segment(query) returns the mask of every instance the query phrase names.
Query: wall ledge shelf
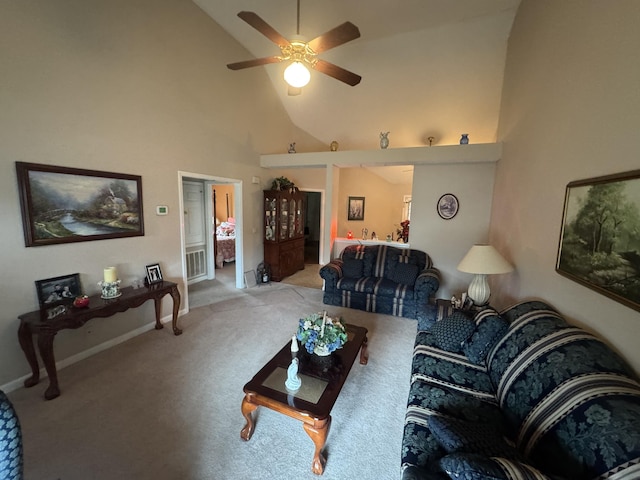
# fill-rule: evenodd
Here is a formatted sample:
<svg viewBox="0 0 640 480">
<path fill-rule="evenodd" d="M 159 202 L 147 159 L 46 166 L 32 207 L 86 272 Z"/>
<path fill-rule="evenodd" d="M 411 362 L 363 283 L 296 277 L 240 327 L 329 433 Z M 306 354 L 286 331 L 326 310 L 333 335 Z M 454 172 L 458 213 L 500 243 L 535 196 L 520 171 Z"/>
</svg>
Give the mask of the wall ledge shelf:
<svg viewBox="0 0 640 480">
<path fill-rule="evenodd" d="M 496 163 L 502 156 L 502 143 L 479 144 L 395 148 L 361 151 L 357 150 L 349 151 L 335 151 L 282 154 L 268 154 L 260 156 L 260 166 L 264 168 L 322 168 L 328 165 L 334 165 L 339 167 L 374 166 L 415 165 L 443 165 L 485 163 Z"/>
</svg>

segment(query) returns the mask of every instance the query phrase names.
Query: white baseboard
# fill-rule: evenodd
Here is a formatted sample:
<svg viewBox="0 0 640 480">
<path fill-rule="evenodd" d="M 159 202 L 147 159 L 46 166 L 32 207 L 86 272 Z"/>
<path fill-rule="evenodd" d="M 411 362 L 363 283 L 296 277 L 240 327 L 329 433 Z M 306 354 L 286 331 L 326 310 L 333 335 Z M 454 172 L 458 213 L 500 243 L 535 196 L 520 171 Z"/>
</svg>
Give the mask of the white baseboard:
<svg viewBox="0 0 640 480">
<path fill-rule="evenodd" d="M 65 367 L 73 364 L 90 357 L 100 352 L 108 349 L 155 328 L 155 319 L 154 321 L 118 337 L 112 339 L 81 352 L 66 358 L 56 363 L 56 368 L 58 371 Z M 0 386 L 0 390 L 8 393 L 24 386 L 24 380 L 31 377 L 30 373 Z M 166 324 L 172 322 L 172 314 L 161 318 L 161 323 Z M 44 367 L 40 369 L 40 380 L 49 377 Z M 179 311 L 179 317 L 187 313 L 187 309 Z"/>
</svg>

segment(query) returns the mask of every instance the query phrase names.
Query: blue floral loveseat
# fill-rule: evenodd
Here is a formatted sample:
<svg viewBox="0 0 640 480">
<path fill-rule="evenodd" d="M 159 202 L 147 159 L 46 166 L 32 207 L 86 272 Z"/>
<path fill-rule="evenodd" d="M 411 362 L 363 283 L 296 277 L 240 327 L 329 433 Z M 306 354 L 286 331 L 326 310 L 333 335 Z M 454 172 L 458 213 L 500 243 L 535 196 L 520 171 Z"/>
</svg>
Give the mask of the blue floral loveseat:
<svg viewBox="0 0 640 480">
<path fill-rule="evenodd" d="M 480 311 L 472 319 L 457 311 L 436 322 L 419 322 L 413 358 L 412 372 L 402 449 L 402 480 L 429 479 L 535 479 L 572 480 L 593 479 L 628 480 L 640 478 L 640 385 L 634 371 L 602 341 L 586 331 L 569 324 L 550 306 L 538 301 L 527 301 L 509 308 L 499 314 L 491 309 Z"/>
<path fill-rule="evenodd" d="M 22 437 L 20 424 L 16 413 L 13 406 L 5 393 L 0 390 L 0 479 L 5 480 L 23 480 L 23 462 Z"/>
<path fill-rule="evenodd" d="M 341 306 L 379 313 L 416 319 L 435 319 L 433 307 L 428 304 L 440 286 L 440 275 L 438 269 L 434 268 L 430 257 L 424 252 L 414 249 L 400 248 L 382 244 L 383 245 L 350 245 L 343 250 L 339 259 L 335 259 L 321 268 L 319 272 L 324 281 L 323 302 L 328 305 Z"/>
</svg>

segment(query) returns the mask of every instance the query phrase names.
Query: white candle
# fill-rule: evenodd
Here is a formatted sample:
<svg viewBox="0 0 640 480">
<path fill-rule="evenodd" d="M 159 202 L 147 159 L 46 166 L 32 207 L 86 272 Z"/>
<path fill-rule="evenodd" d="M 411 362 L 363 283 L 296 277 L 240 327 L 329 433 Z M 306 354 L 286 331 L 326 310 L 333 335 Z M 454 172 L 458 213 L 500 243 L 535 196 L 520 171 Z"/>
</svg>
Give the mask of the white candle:
<svg viewBox="0 0 640 480">
<path fill-rule="evenodd" d="M 109 267 L 104 269 L 104 282 L 107 283 L 113 283 L 117 281 L 117 273 L 115 267 Z"/>
<path fill-rule="evenodd" d="M 298 341 L 297 340 L 296 335 L 294 335 L 292 336 L 291 347 L 291 352 L 295 352 L 294 353 L 299 351 Z"/>
</svg>

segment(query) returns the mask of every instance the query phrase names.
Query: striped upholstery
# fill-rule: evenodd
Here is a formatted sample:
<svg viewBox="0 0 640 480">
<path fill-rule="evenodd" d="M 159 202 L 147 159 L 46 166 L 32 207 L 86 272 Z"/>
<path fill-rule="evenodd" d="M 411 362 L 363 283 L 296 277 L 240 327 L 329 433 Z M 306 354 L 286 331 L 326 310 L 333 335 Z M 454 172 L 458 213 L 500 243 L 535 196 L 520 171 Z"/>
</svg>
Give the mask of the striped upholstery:
<svg viewBox="0 0 640 480">
<path fill-rule="evenodd" d="M 538 305 L 539 310 L 515 306 L 506 316 L 512 321 L 507 334 L 491 352 L 488 371 L 496 388 L 496 398 L 503 412 L 517 432 L 516 443 L 520 450 L 549 473 L 577 479 L 618 478 L 640 478 L 640 386 L 632 369 L 599 339 L 581 329 L 568 325 L 557 313 L 547 306 Z"/>
<path fill-rule="evenodd" d="M 438 350 L 431 331 L 421 328 L 416 335 L 402 449 L 403 480 L 452 478 L 469 479 L 503 479 L 507 480 L 552 478 L 556 480 L 640 480 L 640 384 L 634 371 L 603 342 L 592 334 L 569 324 L 551 307 L 539 301 L 521 302 L 500 313 L 499 317 L 509 322 L 508 331 L 488 351 L 485 364 L 474 364 L 463 354 Z M 479 455 L 473 452 L 446 453 L 429 429 L 429 420 L 435 415 L 499 425 L 522 456 L 523 462 Z M 434 309 L 444 315 L 446 304 L 440 302 Z M 488 314 L 480 312 L 475 319 L 479 325 Z"/>
<path fill-rule="evenodd" d="M 424 320 L 428 322 L 434 321 L 434 312 L 429 303 L 439 286 L 440 280 L 439 271 L 433 267 L 430 257 L 423 251 L 393 247 L 388 245 L 352 245 L 344 248 L 340 259 L 335 259 L 320 269 L 320 274 L 324 281 L 323 303 L 327 304 L 404 317 Z M 345 266 L 357 261 L 362 263 L 362 276 L 356 279 L 345 274 Z"/>
<path fill-rule="evenodd" d="M 0 391 L 0 479 L 5 480 L 23 480 L 23 457 L 21 427 L 16 413 L 10 401 L 7 397 L 4 392 Z"/>
</svg>

